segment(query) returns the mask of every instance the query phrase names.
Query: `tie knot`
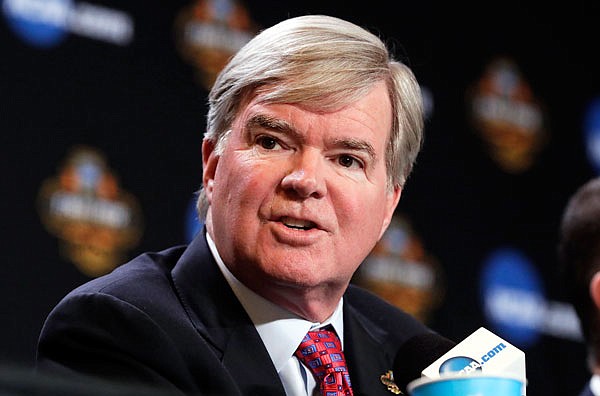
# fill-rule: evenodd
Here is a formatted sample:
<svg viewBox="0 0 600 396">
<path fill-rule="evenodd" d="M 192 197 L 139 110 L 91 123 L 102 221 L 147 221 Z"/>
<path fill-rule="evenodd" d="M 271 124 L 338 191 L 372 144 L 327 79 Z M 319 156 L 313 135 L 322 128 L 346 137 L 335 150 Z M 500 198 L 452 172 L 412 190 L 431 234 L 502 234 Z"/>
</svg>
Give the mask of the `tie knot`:
<svg viewBox="0 0 600 396">
<path fill-rule="evenodd" d="M 295 353 L 295 355 L 304 365 L 308 367 L 319 385 L 323 395 L 331 395 L 335 396 L 348 395 L 352 395 L 350 381 L 343 352 L 341 347 L 341 343 L 336 333 L 329 330 L 320 329 L 313 331 L 309 331 L 303 339 Z"/>
</svg>

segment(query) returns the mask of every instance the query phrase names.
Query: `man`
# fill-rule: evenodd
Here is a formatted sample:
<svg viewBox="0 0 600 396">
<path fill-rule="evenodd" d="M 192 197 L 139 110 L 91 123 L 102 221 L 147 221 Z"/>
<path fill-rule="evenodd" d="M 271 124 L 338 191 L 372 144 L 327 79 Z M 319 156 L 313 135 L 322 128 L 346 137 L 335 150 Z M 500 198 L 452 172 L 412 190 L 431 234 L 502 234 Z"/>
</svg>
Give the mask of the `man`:
<svg viewBox="0 0 600 396">
<path fill-rule="evenodd" d="M 577 190 L 570 199 L 563 213 L 559 245 L 559 256 L 562 267 L 562 273 L 569 296 L 580 320 L 581 329 L 588 348 L 588 365 L 593 376 L 579 396 L 600 396 L 600 178 L 595 178 L 590 180 Z"/>
<path fill-rule="evenodd" d="M 421 91 L 410 69 L 391 58 L 380 39 L 354 24 L 328 16 L 307 16 L 288 19 L 260 33 L 234 56 L 218 77 L 210 94 L 207 131 L 203 143 L 203 186 L 198 207 L 206 226 L 189 246 L 145 254 L 70 293 L 50 314 L 39 339 L 38 362 L 40 368 L 163 385 L 190 394 L 247 395 L 310 395 L 329 385 L 339 386 L 336 395 L 389 395 L 381 377 L 389 372 L 399 347 L 410 337 L 429 331 L 423 324 L 367 292 L 349 284 L 352 276 L 387 228 L 421 145 L 423 124 Z M 326 336 L 332 339 L 325 345 L 342 349 L 329 358 L 339 364 L 336 373 L 313 374 L 303 355 L 313 347 L 303 343 Z"/>
</svg>

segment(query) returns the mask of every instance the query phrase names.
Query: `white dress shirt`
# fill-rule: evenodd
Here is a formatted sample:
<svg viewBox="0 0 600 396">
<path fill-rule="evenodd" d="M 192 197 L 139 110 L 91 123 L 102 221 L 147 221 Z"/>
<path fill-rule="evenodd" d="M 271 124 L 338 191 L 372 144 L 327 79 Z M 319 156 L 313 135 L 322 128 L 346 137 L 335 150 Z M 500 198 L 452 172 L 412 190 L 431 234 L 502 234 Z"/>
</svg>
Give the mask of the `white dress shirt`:
<svg viewBox="0 0 600 396">
<path fill-rule="evenodd" d="M 293 354 L 306 334 L 310 330 L 328 325 L 332 325 L 340 339 L 343 349 L 343 299 L 341 299 L 334 313 L 325 321 L 321 323 L 310 322 L 290 312 L 258 295 L 240 282 L 227 268 L 220 257 L 213 241 L 207 232 L 206 236 L 209 247 L 219 267 L 233 291 L 253 322 L 267 350 L 283 384 L 287 396 L 311 396 L 317 387 L 314 378 L 307 367 L 302 364 Z"/>
<path fill-rule="evenodd" d="M 596 396 L 600 396 L 600 375 L 598 374 L 594 374 L 591 379 L 590 382 L 590 387 L 592 391 L 592 393 Z"/>
</svg>

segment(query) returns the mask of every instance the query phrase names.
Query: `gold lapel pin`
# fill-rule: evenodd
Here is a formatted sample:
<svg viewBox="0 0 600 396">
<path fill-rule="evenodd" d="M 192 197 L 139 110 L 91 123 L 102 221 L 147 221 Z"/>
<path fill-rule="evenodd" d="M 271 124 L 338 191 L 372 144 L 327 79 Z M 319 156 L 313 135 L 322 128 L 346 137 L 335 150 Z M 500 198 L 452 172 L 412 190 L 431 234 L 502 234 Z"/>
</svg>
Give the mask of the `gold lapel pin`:
<svg viewBox="0 0 600 396">
<path fill-rule="evenodd" d="M 393 377 L 393 373 L 390 369 L 386 373 L 380 376 L 380 380 L 382 384 L 386 386 L 388 390 L 394 394 L 398 395 L 399 394 L 403 394 L 399 388 L 394 381 Z"/>
</svg>

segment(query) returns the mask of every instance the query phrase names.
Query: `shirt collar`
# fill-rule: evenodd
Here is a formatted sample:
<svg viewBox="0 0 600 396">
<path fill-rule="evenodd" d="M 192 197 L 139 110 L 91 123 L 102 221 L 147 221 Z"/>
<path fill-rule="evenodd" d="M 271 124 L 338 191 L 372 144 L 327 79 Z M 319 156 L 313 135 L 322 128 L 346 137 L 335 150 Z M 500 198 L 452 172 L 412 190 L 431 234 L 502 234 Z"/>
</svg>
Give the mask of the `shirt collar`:
<svg viewBox="0 0 600 396">
<path fill-rule="evenodd" d="M 600 375 L 598 374 L 596 374 L 592 376 L 590 383 L 590 388 L 592 391 L 594 395 L 600 395 Z"/>
<path fill-rule="evenodd" d="M 248 314 L 256 328 L 278 372 L 294 353 L 297 347 L 309 330 L 329 325 L 333 326 L 343 346 L 344 342 L 343 325 L 343 299 L 341 299 L 333 314 L 325 321 L 321 323 L 312 322 L 304 319 L 279 306 L 257 294 L 244 285 L 231 273 L 222 260 L 210 235 L 206 233 L 208 245 L 220 269 L 234 293 Z"/>
</svg>

